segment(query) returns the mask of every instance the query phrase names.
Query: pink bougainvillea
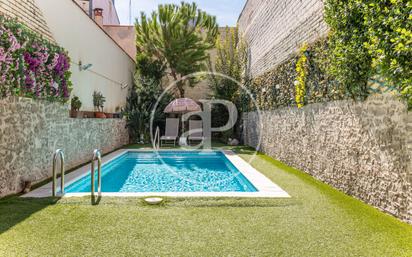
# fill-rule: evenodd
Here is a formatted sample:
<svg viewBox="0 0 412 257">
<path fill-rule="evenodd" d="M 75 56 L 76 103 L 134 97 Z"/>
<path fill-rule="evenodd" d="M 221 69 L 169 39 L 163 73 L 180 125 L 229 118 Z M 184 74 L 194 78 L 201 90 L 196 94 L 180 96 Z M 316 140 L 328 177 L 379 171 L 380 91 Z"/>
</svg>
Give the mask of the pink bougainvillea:
<svg viewBox="0 0 412 257">
<path fill-rule="evenodd" d="M 65 102 L 69 99 L 71 90 L 70 74 L 70 60 L 66 51 L 62 48 L 42 38 L 14 20 L 6 18 L 0 15 L 0 97 L 14 95 Z"/>
</svg>

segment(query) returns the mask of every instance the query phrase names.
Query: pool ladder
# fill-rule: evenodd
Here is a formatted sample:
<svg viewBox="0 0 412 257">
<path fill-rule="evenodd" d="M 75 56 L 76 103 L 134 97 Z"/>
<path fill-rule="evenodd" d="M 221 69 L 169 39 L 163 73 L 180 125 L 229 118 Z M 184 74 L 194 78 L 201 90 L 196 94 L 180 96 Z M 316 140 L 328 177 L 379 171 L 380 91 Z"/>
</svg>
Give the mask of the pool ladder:
<svg viewBox="0 0 412 257">
<path fill-rule="evenodd" d="M 52 191 L 52 196 L 56 198 L 57 192 L 56 188 L 57 184 L 57 178 L 56 165 L 59 156 L 60 158 L 60 164 L 61 184 L 61 195 L 63 196 L 65 192 L 65 186 L 64 188 L 65 180 L 65 171 L 64 167 L 65 163 L 64 153 L 62 149 L 57 149 L 53 155 L 53 168 Z M 95 149 L 93 153 L 93 157 L 91 163 L 91 194 L 93 201 L 95 197 L 95 161 L 97 160 L 98 165 L 97 170 L 98 168 L 98 186 L 97 190 L 98 192 L 98 196 L 101 196 L 101 150 Z"/>
<path fill-rule="evenodd" d="M 156 150 L 160 148 L 160 131 L 159 127 L 157 127 L 155 133 L 154 141 L 153 144 L 154 142 L 153 146 L 154 144 L 154 149 L 156 149 Z"/>
<path fill-rule="evenodd" d="M 97 188 L 98 196 L 99 198 L 101 195 L 101 151 L 97 149 L 95 149 L 93 153 L 93 157 L 91 163 L 91 193 L 92 201 L 96 200 L 95 199 L 95 161 L 97 160 L 98 167 L 97 168 L 97 176 L 98 184 Z"/>
<path fill-rule="evenodd" d="M 53 156 L 53 172 L 52 191 L 52 196 L 55 197 L 56 197 L 57 176 L 56 171 L 57 158 L 60 157 L 60 164 L 61 184 L 61 195 L 64 195 L 64 178 L 65 174 L 64 163 L 65 163 L 64 158 L 64 154 L 63 150 L 59 149 L 57 150 L 56 150 Z"/>
</svg>

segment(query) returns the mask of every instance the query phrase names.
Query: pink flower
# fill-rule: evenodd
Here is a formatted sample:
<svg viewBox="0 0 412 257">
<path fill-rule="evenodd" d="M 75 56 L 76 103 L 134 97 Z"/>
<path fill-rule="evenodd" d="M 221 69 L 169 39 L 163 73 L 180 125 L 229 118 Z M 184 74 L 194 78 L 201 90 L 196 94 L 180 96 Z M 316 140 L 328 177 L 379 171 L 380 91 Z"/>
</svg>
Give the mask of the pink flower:
<svg viewBox="0 0 412 257">
<path fill-rule="evenodd" d="M 59 54 L 55 53 L 52 61 L 47 67 L 49 70 L 53 70 L 57 64 L 59 59 Z"/>
<path fill-rule="evenodd" d="M 11 45 L 9 49 L 10 52 L 13 52 L 21 48 L 21 46 L 18 42 L 15 36 L 10 32 L 8 33 L 9 37 L 9 41 Z"/>
<path fill-rule="evenodd" d="M 6 54 L 4 48 L 0 47 L 0 65 L 1 63 L 6 61 Z"/>
</svg>

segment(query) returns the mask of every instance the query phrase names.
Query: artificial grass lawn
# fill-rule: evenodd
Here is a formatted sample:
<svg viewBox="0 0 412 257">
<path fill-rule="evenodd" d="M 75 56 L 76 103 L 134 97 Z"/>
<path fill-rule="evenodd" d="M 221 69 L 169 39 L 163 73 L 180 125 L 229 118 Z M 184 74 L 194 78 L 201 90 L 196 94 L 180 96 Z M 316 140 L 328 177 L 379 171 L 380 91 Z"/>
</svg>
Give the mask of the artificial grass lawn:
<svg viewBox="0 0 412 257">
<path fill-rule="evenodd" d="M 260 155 L 251 164 L 279 185 L 291 195 L 291 199 L 169 199 L 161 206 L 147 206 L 139 199 L 129 198 L 125 199 L 103 198 L 98 206 L 90 206 L 90 198 L 46 199 L 25 199 L 14 197 L 0 200 L 0 256 L 198 256 L 412 256 L 412 227 L 339 192 L 307 175 L 286 166 L 266 156 Z M 244 148 L 237 148 L 241 157 L 248 160 L 252 153 Z"/>
</svg>

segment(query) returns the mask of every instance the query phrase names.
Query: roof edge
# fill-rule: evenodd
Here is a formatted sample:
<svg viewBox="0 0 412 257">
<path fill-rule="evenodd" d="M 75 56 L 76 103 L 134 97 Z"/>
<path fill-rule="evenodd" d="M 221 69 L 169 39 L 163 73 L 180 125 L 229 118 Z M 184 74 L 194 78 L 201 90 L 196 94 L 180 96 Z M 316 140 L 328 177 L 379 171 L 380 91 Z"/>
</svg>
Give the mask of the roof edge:
<svg viewBox="0 0 412 257">
<path fill-rule="evenodd" d="M 71 1 L 77 6 L 77 7 L 81 9 L 84 14 L 92 21 L 94 22 L 96 26 L 108 36 L 120 49 L 123 52 L 135 63 L 136 63 L 136 60 L 129 55 L 120 45 L 109 33 L 105 31 L 103 27 L 98 24 L 97 22 L 84 12 L 83 8 L 74 0 Z M 105 26 L 104 24 L 103 26 Z"/>
</svg>

